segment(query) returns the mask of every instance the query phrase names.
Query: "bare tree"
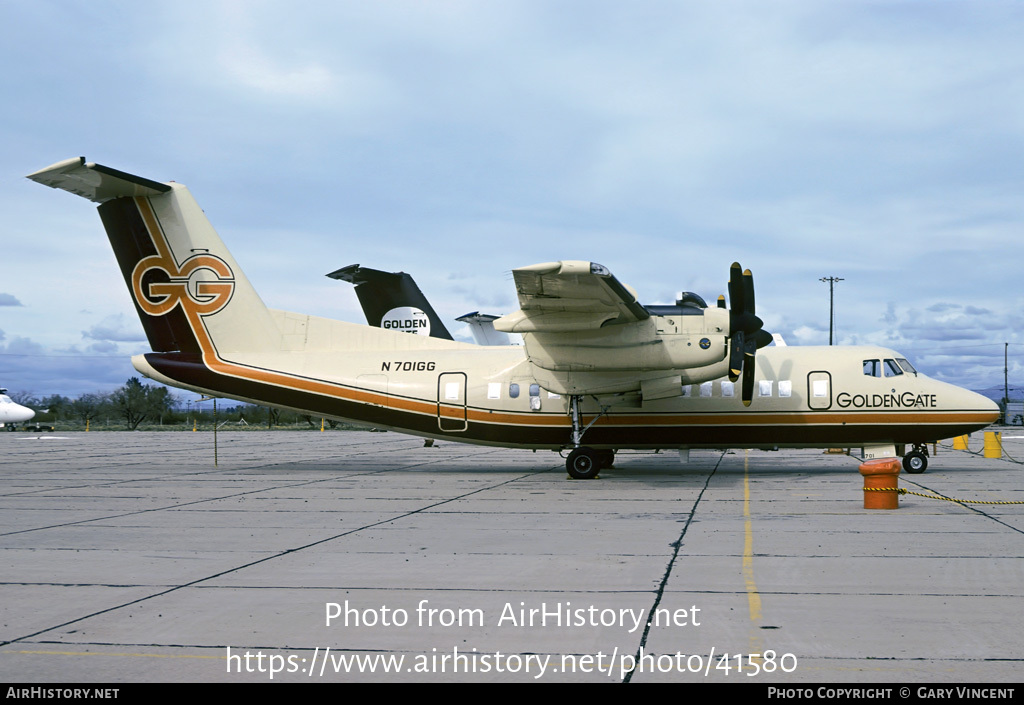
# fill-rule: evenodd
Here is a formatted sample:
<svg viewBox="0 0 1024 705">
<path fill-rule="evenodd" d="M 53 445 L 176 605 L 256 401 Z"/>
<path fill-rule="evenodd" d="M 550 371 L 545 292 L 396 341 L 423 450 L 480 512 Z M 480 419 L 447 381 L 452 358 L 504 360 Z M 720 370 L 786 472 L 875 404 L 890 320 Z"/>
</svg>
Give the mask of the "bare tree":
<svg viewBox="0 0 1024 705">
<path fill-rule="evenodd" d="M 138 378 L 134 377 L 128 380 L 125 385 L 111 394 L 110 400 L 117 411 L 124 419 L 129 430 L 135 430 L 142 421 L 148 418 L 152 420 L 157 419 L 164 413 L 168 411 L 175 400 L 166 387 L 161 387 L 142 384 Z"/>
<path fill-rule="evenodd" d="M 93 419 L 100 415 L 104 411 L 104 407 L 110 403 L 109 399 L 109 395 L 90 393 L 84 393 L 70 403 L 70 407 L 72 416 L 87 424 Z"/>
</svg>

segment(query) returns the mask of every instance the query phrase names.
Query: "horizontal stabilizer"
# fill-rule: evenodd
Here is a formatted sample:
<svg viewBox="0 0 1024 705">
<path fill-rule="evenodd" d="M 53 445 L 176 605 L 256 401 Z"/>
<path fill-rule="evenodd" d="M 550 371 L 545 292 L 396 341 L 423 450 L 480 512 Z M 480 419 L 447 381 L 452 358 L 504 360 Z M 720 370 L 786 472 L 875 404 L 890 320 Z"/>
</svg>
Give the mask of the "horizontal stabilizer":
<svg viewBox="0 0 1024 705">
<path fill-rule="evenodd" d="M 67 191 L 97 203 L 101 203 L 121 197 L 154 196 L 168 192 L 172 187 L 168 184 L 158 182 L 123 172 L 94 163 L 87 163 L 83 156 L 62 161 L 28 175 L 29 179 L 50 187 Z"/>
</svg>

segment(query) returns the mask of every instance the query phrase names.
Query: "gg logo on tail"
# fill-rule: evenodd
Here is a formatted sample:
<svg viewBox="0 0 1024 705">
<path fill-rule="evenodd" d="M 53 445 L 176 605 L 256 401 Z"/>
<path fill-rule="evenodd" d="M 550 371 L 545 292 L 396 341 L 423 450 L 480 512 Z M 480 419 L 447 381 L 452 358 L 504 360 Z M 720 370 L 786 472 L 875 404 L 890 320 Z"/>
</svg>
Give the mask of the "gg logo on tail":
<svg viewBox="0 0 1024 705">
<path fill-rule="evenodd" d="M 210 315 L 219 311 L 228 303 L 234 290 L 234 276 L 229 266 L 220 258 L 205 252 L 193 255 L 179 265 L 171 253 L 165 237 L 146 208 L 141 210 L 158 254 L 143 258 L 135 266 L 132 273 L 132 289 L 134 297 L 143 311 L 152 316 L 165 315 L 179 305 L 186 314 Z"/>
</svg>

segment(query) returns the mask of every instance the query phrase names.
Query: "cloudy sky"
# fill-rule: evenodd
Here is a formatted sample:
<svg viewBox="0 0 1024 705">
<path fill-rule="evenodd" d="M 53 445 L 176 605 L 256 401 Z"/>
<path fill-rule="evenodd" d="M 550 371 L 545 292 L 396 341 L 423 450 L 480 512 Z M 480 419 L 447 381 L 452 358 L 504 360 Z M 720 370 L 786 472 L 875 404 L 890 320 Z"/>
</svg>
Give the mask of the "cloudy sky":
<svg viewBox="0 0 1024 705">
<path fill-rule="evenodd" d="M 821 277 L 842 277 L 835 290 L 838 343 L 879 343 L 903 351 L 925 373 L 975 388 L 1002 384 L 1004 343 L 1009 342 L 1011 383 L 1024 380 L 1024 227 L 1024 3 L 1005 1 L 602 2 L 593 0 L 525 1 L 139 2 L 6 0 L 0 4 L 0 209 L 0 385 L 41 395 L 109 390 L 134 374 L 127 357 L 148 348 L 92 203 L 27 181 L 24 174 L 74 155 L 153 179 L 186 182 L 267 304 L 279 308 L 362 322 L 352 287 L 323 275 L 349 263 L 412 273 L 452 330 L 470 336 L 450 319 L 472 310 L 505 313 L 516 308 L 511 268 L 558 259 L 596 260 L 637 289 L 644 303 L 671 303 L 679 289 L 713 299 L 723 291 L 734 259 L 755 272 L 758 314 L 791 344 L 828 343 L 828 286 Z"/>
</svg>

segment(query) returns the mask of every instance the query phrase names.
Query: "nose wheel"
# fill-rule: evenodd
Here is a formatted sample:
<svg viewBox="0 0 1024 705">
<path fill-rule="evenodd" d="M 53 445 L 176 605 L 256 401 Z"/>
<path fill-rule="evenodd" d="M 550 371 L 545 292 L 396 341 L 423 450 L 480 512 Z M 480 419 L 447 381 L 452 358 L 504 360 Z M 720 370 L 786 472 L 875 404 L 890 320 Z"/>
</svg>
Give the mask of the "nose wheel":
<svg viewBox="0 0 1024 705">
<path fill-rule="evenodd" d="M 928 463 L 926 452 L 920 447 L 915 447 L 915 449 L 905 455 L 902 460 L 903 469 L 907 472 L 913 474 L 918 474 L 923 473 L 927 469 Z"/>
</svg>

